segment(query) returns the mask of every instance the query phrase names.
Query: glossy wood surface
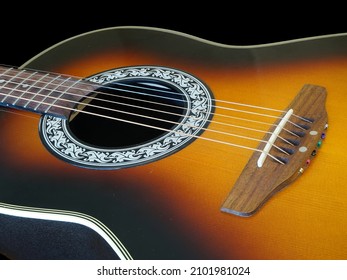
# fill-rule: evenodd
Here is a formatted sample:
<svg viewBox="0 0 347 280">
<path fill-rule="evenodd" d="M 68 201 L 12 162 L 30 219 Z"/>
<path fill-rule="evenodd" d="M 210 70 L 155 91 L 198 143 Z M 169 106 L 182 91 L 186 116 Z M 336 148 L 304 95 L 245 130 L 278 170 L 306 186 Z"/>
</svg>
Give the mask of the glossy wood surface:
<svg viewBox="0 0 347 280">
<path fill-rule="evenodd" d="M 347 93 L 347 37 L 343 36 L 257 47 L 236 48 L 215 44 L 184 35 L 157 30 L 115 28 L 85 35 L 68 41 L 44 52 L 23 66 L 84 77 L 112 68 L 133 65 L 160 65 L 184 70 L 201 79 L 211 90 L 217 99 L 282 109 L 287 107 L 304 84 L 321 85 L 327 89 L 326 107 L 329 125 L 327 136 L 317 156 L 306 170 L 305 174 L 271 199 L 252 217 L 244 218 L 221 212 L 220 208 L 233 185 L 238 178 L 252 153 L 244 150 L 220 145 L 199 139 L 184 149 L 164 159 L 146 165 L 128 169 L 113 171 L 88 170 L 72 166 L 52 156 L 41 143 L 38 134 L 38 117 L 28 113 L 16 112 L 11 113 L 1 112 L 1 176 L 5 179 L 1 185 L 0 200 L 5 203 L 81 212 L 92 216 L 101 221 L 115 233 L 135 258 L 200 258 L 223 259 L 347 259 L 347 180 L 345 172 L 347 166 L 347 158 L 344 154 Z M 159 254 L 161 243 L 155 242 L 163 237 L 167 247 Z M 170 247 L 182 246 L 182 252 L 175 254 L 170 252 Z M 143 224 L 137 224 L 135 219 L 138 215 L 147 217 Z M 211 123 L 209 129 L 221 129 L 217 123 Z M 203 135 L 207 137 L 217 137 L 207 130 Z M 226 121 L 223 117 L 215 116 L 213 120 Z M 224 136 L 219 134 L 218 139 L 225 140 Z M 226 113 L 217 108 L 216 113 Z"/>
</svg>

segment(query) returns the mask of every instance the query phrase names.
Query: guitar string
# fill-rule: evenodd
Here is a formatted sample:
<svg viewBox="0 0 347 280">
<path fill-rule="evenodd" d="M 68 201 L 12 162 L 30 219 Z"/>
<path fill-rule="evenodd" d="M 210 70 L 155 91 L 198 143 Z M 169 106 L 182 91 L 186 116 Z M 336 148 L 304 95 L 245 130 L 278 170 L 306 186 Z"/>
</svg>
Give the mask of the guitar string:
<svg viewBox="0 0 347 280">
<path fill-rule="evenodd" d="M 274 118 L 281 119 L 281 117 L 270 115 L 241 110 L 233 109 L 234 108 L 218 107 L 228 110 L 230 110 L 247 114 L 252 114 L 261 116 Z M 181 108 L 185 108 L 182 107 L 164 103 L 160 103 L 141 100 L 143 99 L 130 98 L 130 99 L 139 101 L 144 102 L 148 102 L 154 104 L 158 104 L 172 107 Z M 78 79 L 74 84 L 96 85 L 92 83 L 84 83 L 82 79 Z M 265 110 L 267 108 L 258 106 L 236 103 L 242 106 L 247 106 L 255 108 L 260 108 Z M 59 85 L 55 85 L 57 89 L 60 86 L 67 87 L 63 83 L 73 76 L 68 76 L 68 79 L 63 80 Z M 290 123 L 296 127 L 300 129 L 305 130 L 301 126 L 289 120 L 288 119 L 288 123 Z M 296 137 L 300 137 L 299 135 L 285 128 L 282 129 Z M 241 119 L 236 117 L 216 113 L 215 115 L 221 115 L 225 117 L 237 119 Z M 123 90 L 123 91 L 141 94 L 144 92 L 136 92 L 127 90 Z M 253 121 L 249 119 L 242 119 L 252 122 L 256 123 L 261 123 L 266 124 L 262 122 Z M 276 111 L 280 112 L 284 112 L 286 111 L 273 109 L 268 108 L 268 110 Z M 94 91 L 94 93 L 102 94 L 111 95 L 103 92 Z M 281 137 L 280 138 L 285 142 L 291 144 L 290 142 Z M 59 78 L 63 76 L 59 76 L 54 78 L 53 80 L 59 80 Z M 276 124 L 272 124 L 266 123 L 267 124 L 273 126 L 277 126 Z M 39 79 L 43 78 L 50 73 L 46 72 L 45 73 L 47 74 Z M 80 97 L 88 98 L 92 98 L 82 95 Z M 72 94 L 65 90 L 63 93 Z M 49 84 L 52 84 L 52 80 L 45 85 Z M 28 76 L 27 78 L 21 78 L 24 80 L 28 80 Z M 162 96 L 149 95 L 156 97 L 160 97 Z M 147 90 L 149 89 L 147 88 L 138 87 Z M 183 101 L 181 100 L 174 99 L 172 100 L 179 101 Z M 86 90 L 79 88 L 73 88 L 75 89 Z M 23 74 L 26 70 L 21 70 Z M 127 98 L 123 96 L 119 96 L 117 97 Z M 173 92 L 164 91 L 167 93 L 171 93 Z M 252 130 L 248 128 L 244 128 L 244 129 Z M 149 108 L 143 107 L 144 108 L 148 110 Z M 306 121 L 308 119 L 302 118 Z M 126 84 L 122 85 L 131 86 Z M 173 114 L 168 112 L 164 113 Z M 106 103 L 111 101 L 105 101 Z M 128 103 L 126 106 L 130 106 Z M 29 85 L 32 87 L 34 85 Z M 231 126 L 228 124 L 223 124 L 227 125 Z M 36 84 L 36 80 L 34 84 Z M 219 106 L 215 106 L 216 108 Z M 8 69 L 5 73 L 9 70 Z M 32 76 L 33 74 L 29 75 Z M 34 72 L 37 73 L 39 72 Z M 224 101 L 227 102 L 229 101 Z M 232 103 L 234 102 L 229 102 Z M 214 122 L 216 121 L 211 121 Z"/>
<path fill-rule="evenodd" d="M 136 105 L 113 101 L 114 100 L 108 100 L 102 99 L 95 97 L 72 93 L 65 91 L 64 92 L 55 90 L 56 92 L 82 97 L 88 99 L 95 100 L 121 105 L 127 106 L 135 108 L 167 114 L 182 117 L 183 115 L 177 113 L 150 108 Z M 253 131 L 263 133 L 273 134 L 272 132 L 233 124 L 211 120 L 210 123 L 215 123 L 226 126 L 233 127 L 245 130 Z M 22 91 L 22 95 L 16 98 L 19 98 L 26 93 L 34 95 L 32 98 L 37 95 L 52 99 L 72 102 L 78 104 L 77 102 L 62 98 L 58 97 L 47 96 L 42 94 L 37 93 L 33 93 L 26 91 Z M 216 113 L 213 115 L 217 115 L 246 121 L 259 123 L 268 125 L 273 126 L 278 126 L 277 124 L 273 124 L 265 122 L 263 122 L 242 118 L 226 115 Z M 293 144 L 281 136 L 278 136 L 280 139 L 288 144 L 293 146 Z M 298 137 L 298 135 L 285 128 L 282 128 L 294 136 Z M 168 105 L 166 104 L 154 102 L 155 104 L 164 105 Z M 110 108 L 106 107 L 101 109 L 110 110 Z M 152 118 L 149 116 L 145 116 L 141 115 L 141 117 Z M 138 101 L 142 101 L 144 100 L 134 98 Z M 14 104 L 19 101 L 17 100 L 11 105 L 16 105 Z M 57 87 L 63 86 L 64 85 L 58 84 Z M 118 110 L 113 110 L 118 112 L 125 113 Z M 175 106 L 181 109 L 183 107 Z M 99 106 L 94 106 L 95 107 L 102 108 Z M 198 119 L 196 116 L 192 118 Z M 11 82 L 15 85 L 17 83 Z M 38 102 L 37 108 L 40 104 Z M 36 86 L 32 85 L 31 88 Z M 119 97 L 125 97 L 123 96 L 116 96 Z M 131 114 L 130 112 L 126 112 L 126 113 Z M 91 93 L 97 93 L 95 91 Z M 241 137 L 240 135 L 235 137 Z M 17 84 L 16 89 L 19 84 Z M 93 106 L 90 104 L 89 106 Z M 5 100 L 6 98 L 2 99 Z"/>
<path fill-rule="evenodd" d="M 277 109 L 259 106 L 248 104 L 234 102 L 225 100 L 211 99 L 212 101 L 230 104 L 240 106 L 253 108 L 284 113 L 286 111 Z M 77 85 L 81 84 L 82 85 L 98 85 L 98 84 L 88 81 L 80 77 L 74 76 L 69 76 L 56 73 L 52 72 L 44 72 L 34 71 L 38 74 L 52 74 L 57 75 L 62 78 L 73 78 L 79 81 L 78 82 Z M 117 82 L 113 82 L 113 84 L 117 84 L 123 86 L 136 88 L 150 90 L 157 92 L 167 93 L 173 95 L 182 95 L 176 92 L 168 91 L 157 89 L 153 89 L 141 87 L 124 83 Z M 240 110 L 232 108 L 220 106 L 211 106 L 220 109 L 230 110 L 243 113 L 252 114 L 263 116 L 271 118 L 277 118 L 279 117 L 271 115 L 256 113 L 249 111 Z M 136 93 L 153 97 L 167 99 L 175 101 L 186 102 L 185 100 L 178 99 L 162 96 L 147 94 L 142 93 L 144 92 L 137 92 L 129 90 L 119 89 L 118 90 L 126 92 Z M 306 122 L 311 122 L 310 120 L 304 117 L 293 114 L 291 115 Z M 26 69 L 20 70 L 14 69 L 12 66 L 11 70 L 21 71 L 21 73 L 25 73 Z M 107 93 L 94 91 L 96 93 L 103 95 L 112 95 Z M 30 81 L 36 81 L 34 80 L 20 77 L 17 78 Z M 103 86 L 103 88 L 108 89 L 116 89 L 112 87 Z M 301 129 L 301 127 L 290 121 L 289 121 L 292 125 L 296 126 Z M 84 90 L 83 88 L 74 87 L 73 89 Z M 7 75 L 7 70 L 3 75 L 11 77 L 11 75 Z M 165 106 L 165 103 L 160 104 Z M 52 81 L 46 83 L 50 84 Z M 166 106 L 172 106 L 167 104 L 166 104 Z M 144 100 L 138 99 L 140 101 Z"/>
<path fill-rule="evenodd" d="M 92 115 L 98 117 L 119 121 L 142 126 L 154 129 L 156 129 L 168 132 L 172 132 L 172 130 L 161 127 L 153 126 L 148 124 L 135 122 L 130 120 L 126 120 L 119 118 L 113 117 L 92 112 L 82 110 L 75 108 L 71 108 L 54 104 L 53 106 L 57 108 L 66 109 L 70 111 Z M 263 153 L 265 152 L 263 151 L 259 149 L 246 146 L 220 140 L 211 138 L 208 138 L 203 136 L 199 136 L 192 134 L 186 133 L 181 131 L 175 131 L 182 136 L 191 137 L 204 140 L 211 141 L 217 143 L 245 149 L 250 150 L 256 152 Z M 267 152 L 264 153 L 277 162 L 281 164 L 286 164 L 274 156 Z M 46 105 L 52 105 L 49 103 L 45 102 L 41 102 L 41 104 Z M 23 98 L 20 99 L 28 101 L 31 99 L 21 97 Z M 0 95 L 5 96 L 9 95 L 8 94 L 0 93 Z M 32 100 L 32 102 L 39 102 L 41 101 Z"/>
<path fill-rule="evenodd" d="M 246 107 L 264 110 L 277 112 L 282 113 L 286 113 L 286 111 L 273 108 L 265 107 L 254 105 L 236 102 L 235 102 L 228 100 L 212 99 L 210 100 L 221 103 L 226 103 L 232 105 Z M 180 93 L 168 91 L 157 89 L 152 89 L 123 83 L 117 82 L 113 82 L 113 84 L 135 88 L 152 90 L 158 92 L 166 93 L 174 95 L 180 95 Z M 215 106 L 215 108 L 219 108 L 222 109 L 240 111 L 238 112 L 253 113 L 249 111 L 244 111 L 221 106 Z M 293 116 L 307 122 L 312 122 L 308 119 L 294 114 L 291 116 Z M 263 114 L 258 114 L 260 115 L 269 117 L 273 118 L 273 117 L 277 118 L 276 116 Z M 81 84 L 83 84 L 84 79 L 81 79 Z M 154 97 L 158 97 L 155 95 L 148 95 Z M 173 100 L 177 100 L 178 102 L 178 99 L 171 99 Z M 133 91 L 128 91 L 131 92 L 135 92 Z M 112 87 L 108 87 L 111 88 L 112 90 Z M 166 97 L 161 97 L 164 98 Z"/>
<path fill-rule="evenodd" d="M 261 142 L 267 142 L 265 141 L 254 138 L 240 135 L 238 135 L 221 131 L 218 131 L 210 129 L 205 129 L 213 132 L 220 133 L 231 136 L 247 139 L 256 141 Z M 61 79 L 61 76 L 57 76 L 59 77 L 55 77 L 53 81 L 48 82 L 45 86 L 49 84 L 50 85 L 54 85 L 56 89 L 62 86 L 62 87 L 66 87 L 63 83 L 68 80 L 64 79 Z M 271 132 L 260 130 L 229 124 L 218 122 L 217 123 L 221 124 L 235 127 L 264 133 L 271 133 Z M 140 117 L 149 118 L 161 121 L 164 121 L 176 124 L 180 124 L 179 123 L 161 119 L 155 118 L 148 116 L 126 112 L 128 114 L 130 114 L 135 115 Z M 44 99 L 40 101 L 34 101 L 38 103 L 38 104 L 35 109 L 39 107 L 40 104 L 47 104 L 45 103 L 41 102 L 47 98 L 53 98 L 52 96 L 48 96 L 40 94 L 39 95 L 44 97 Z M 286 154 L 289 154 L 283 150 L 275 145 L 273 145 L 275 148 Z M 33 94 L 31 95 L 37 96 L 37 92 L 36 94 L 31 92 L 25 91 L 24 90 L 22 96 L 26 93 Z M 62 82 L 58 84 L 51 83 L 55 80 L 60 80 L 58 79 L 62 80 Z M 25 78 L 20 78 L 26 81 L 29 81 L 28 77 L 30 77 L 35 73 L 32 73 L 32 74 Z M 250 107 L 257 108 L 265 109 L 264 107 L 254 106 L 250 105 Z M 105 108 L 98 106 L 93 105 L 96 107 L 108 110 L 111 108 Z M 77 80 L 74 84 L 81 83 L 82 80 Z M 13 91 L 13 90 L 17 88 L 20 83 L 18 83 L 14 89 L 8 88 Z M 271 117 L 275 117 L 271 115 L 259 114 L 262 115 Z M 81 97 L 90 98 L 90 97 L 82 95 L 78 96 Z M 287 144 L 291 144 L 291 143 L 282 138 Z M 72 100 L 63 99 L 59 100 L 63 100 L 71 102 L 71 101 Z M 26 86 L 28 86 L 32 87 L 34 85 L 26 84 Z M 148 88 L 138 87 L 139 88 L 148 90 Z M 123 112 L 118 110 L 112 110 L 119 112 L 124 113 L 124 110 Z M 103 100 L 101 101 L 108 102 L 110 101 L 109 100 Z M 272 111 L 276 111 L 281 112 L 281 110 L 275 110 L 275 109 Z M 72 101 L 72 102 L 76 103 L 77 104 L 82 104 L 77 102 Z M 130 106 L 129 104 L 124 104 L 123 102 L 123 105 Z M 85 89 L 77 88 L 84 91 L 85 91 Z M 164 91 L 167 93 L 171 93 L 173 92 Z M 164 111 L 158 110 L 155 111 L 163 112 Z M 72 93 L 66 92 L 66 94 L 70 94 Z M 245 112 L 248 113 L 253 113 L 255 112 Z M 44 79 L 45 76 L 40 77 Z M 3 100 L 6 100 L 6 95 L 5 97 Z M 97 90 L 93 92 L 97 93 Z M 27 100 L 30 102 L 31 100 L 32 99 Z M 86 105 L 90 107 L 90 104 Z M 142 107 L 142 108 L 147 109 L 149 108 L 146 108 Z M 194 126 L 189 125 L 193 128 Z M 37 82 L 35 79 L 35 83 Z M 71 86 L 68 88 L 72 88 Z M 241 119 L 243 118 L 239 118 L 237 119 Z M 48 89 L 51 90 L 52 92 L 52 89 Z M 15 96 L 18 98 L 20 97 Z M 85 105 L 87 104 L 82 103 Z M 18 72 L 17 75 L 19 74 Z M 65 92 L 60 92 L 63 93 Z M 134 106 L 137 107 L 139 106 Z M 246 111 L 241 111 L 244 112 Z M 258 121 L 253 121 L 256 122 Z"/>
<path fill-rule="evenodd" d="M 256 115 L 270 118 L 281 119 L 281 117 L 249 111 L 241 110 L 238 109 L 219 106 L 211 106 L 213 107 L 226 110 L 238 112 L 240 113 Z M 159 105 L 175 108 L 183 109 L 186 107 L 163 103 L 157 102 L 135 98 L 120 95 L 116 97 L 130 100 L 141 101 L 141 102 Z M 211 99 L 215 101 L 226 102 L 231 104 L 235 104 L 241 106 L 246 106 L 259 109 L 275 111 L 280 112 L 284 112 L 286 111 L 257 106 L 238 103 L 213 99 Z M 164 98 L 176 101 L 183 102 L 187 102 L 187 101 L 179 99 L 170 98 L 156 95 L 152 95 L 141 92 L 132 91 L 132 90 L 117 89 L 117 90 L 132 93 L 145 95 L 158 98 Z M 241 120 L 257 123 L 265 124 L 273 126 L 276 126 L 276 124 L 272 124 L 265 122 L 255 121 L 250 119 L 233 117 L 233 116 L 217 113 L 213 115 L 219 116 Z M 89 96 L 79 95 L 65 91 L 61 93 L 79 96 L 83 98 L 88 98 L 92 100 L 101 100 L 98 98 Z M 80 79 L 75 83 L 80 84 L 95 86 L 95 83 L 88 82 L 81 82 L 84 81 Z M 151 90 L 160 91 L 165 93 L 176 94 L 180 94 L 167 91 L 138 87 L 138 88 L 146 90 Z M 97 93 L 98 95 L 115 96 L 111 94 L 103 92 L 99 92 L 94 90 L 92 93 Z M 85 91 L 85 88 L 73 87 L 69 87 L 62 84 L 57 87 L 65 87 Z M 304 131 L 304 128 L 297 124 L 289 120 L 287 122 L 300 129 Z M 102 100 L 103 101 L 108 102 L 120 104 L 121 105 L 132 106 L 134 105 L 125 104 L 120 102 L 116 102 L 108 100 Z M 298 137 L 298 135 L 291 131 L 284 128 L 284 130 L 294 136 Z M 123 86 L 131 87 L 132 85 L 117 83 Z M 110 87 L 105 87 L 103 88 L 114 89 L 116 88 Z M 30 80 L 26 78 L 21 78 L 25 81 Z M 143 109 L 151 110 L 146 107 L 141 107 Z M 49 84 L 53 84 L 47 81 L 45 86 Z M 173 114 L 170 112 L 166 111 L 164 112 L 168 114 Z M 301 117 L 299 118 L 309 121 L 308 119 Z M 28 86 L 34 87 L 34 85 L 30 85 Z"/>
<path fill-rule="evenodd" d="M 121 96 L 116 96 L 119 98 L 144 102 L 154 104 L 168 106 L 174 108 L 178 108 L 182 109 L 183 107 L 165 103 L 160 103 L 141 99 L 128 97 L 119 95 Z M 102 100 L 102 101 L 115 103 L 121 105 L 136 107 L 142 109 L 150 110 L 163 113 L 174 115 L 174 113 L 167 111 L 157 110 L 146 107 L 143 107 L 126 104 L 124 103 L 107 100 Z M 276 124 L 272 124 L 243 118 L 238 118 L 233 116 L 215 113 L 215 115 L 251 122 L 265 124 L 273 126 L 277 126 Z M 219 107 L 224 109 L 231 110 L 247 114 L 253 114 L 262 116 L 267 117 L 276 118 L 280 118 L 277 116 L 257 113 L 249 111 L 239 110 L 231 108 Z M 63 93 L 96 100 L 101 100 L 100 98 L 82 95 L 71 93 L 66 90 Z M 53 84 L 57 87 L 66 87 L 63 83 L 69 79 L 60 79 L 64 81 L 57 85 Z M 35 82 L 30 86 L 31 88 L 35 87 L 34 85 L 39 81 L 33 80 L 26 78 L 21 78 L 26 81 L 30 80 Z M 283 129 L 294 136 L 298 137 L 298 135 L 289 130 L 285 128 Z M 138 92 L 126 90 L 120 90 L 123 91 L 139 94 L 144 94 L 144 92 Z M 219 124 L 237 127 L 237 126 L 229 124 L 219 122 Z M 257 108 L 266 109 L 263 107 L 251 105 L 249 107 Z M 294 123 L 289 120 L 289 122 L 301 129 L 301 127 Z M 85 91 L 85 88 L 79 88 L 75 87 L 73 89 L 77 89 Z M 111 95 L 103 92 L 99 92 L 98 94 Z M 137 87 L 141 89 L 152 90 L 147 88 L 141 87 Z M 269 109 L 274 111 L 285 112 L 281 110 Z M 59 80 L 60 76 L 56 76 L 54 80 Z M 252 129 L 244 127 L 238 127 L 244 129 L 253 130 Z M 76 83 L 80 84 L 82 80 L 77 80 Z M 50 80 L 45 86 L 53 83 Z M 179 102 L 184 100 L 172 99 Z M 282 138 L 283 141 L 289 143 L 288 141 Z M 172 93 L 174 92 L 164 91 L 166 93 Z M 162 96 L 149 95 L 156 97 L 160 97 Z M 39 79 L 40 80 L 46 76 L 47 74 Z M 130 86 L 132 85 L 123 84 L 122 85 Z M 69 89 L 74 87 L 68 87 Z M 98 93 L 96 90 L 94 93 Z M 30 78 L 33 74 L 28 77 Z M 211 121 L 216 123 L 216 121 Z M 87 83 L 83 84 L 87 85 Z"/>
<path fill-rule="evenodd" d="M 282 118 L 277 116 L 261 113 L 251 111 L 247 111 L 228 107 L 212 105 L 211 107 L 240 113 L 255 115 L 271 118 L 280 119 Z M 214 99 L 210 100 L 223 103 L 227 103 L 235 105 L 249 107 L 254 108 L 271 111 L 275 111 L 284 113 L 286 111 L 257 106 L 233 102 Z M 142 92 L 137 92 L 132 90 L 118 89 L 117 90 L 125 92 L 139 94 L 152 97 L 165 99 L 174 101 L 187 102 L 186 100 L 177 99 L 169 97 L 155 95 Z M 136 87 L 140 89 L 147 90 L 152 90 L 157 92 L 173 94 L 180 95 L 180 93 L 176 93 L 174 92 L 156 89 L 153 89 L 131 85 L 119 83 L 112 83 L 115 84 L 131 87 Z M 180 106 L 164 103 L 160 103 L 148 101 L 144 101 L 140 99 L 118 96 L 118 97 L 135 100 L 150 103 L 163 105 L 174 108 L 185 108 Z M 302 127 L 293 122 L 288 119 L 288 122 L 300 129 L 302 129 Z M 309 122 L 306 118 L 300 117 L 302 119 Z M 109 87 L 104 88 L 114 89 L 115 88 Z M 110 94 L 104 93 L 106 96 Z M 299 116 L 294 115 L 297 117 Z"/>
<path fill-rule="evenodd" d="M 265 141 L 254 138 L 241 135 L 237 135 L 232 133 L 222 132 L 224 131 L 218 131 L 210 129 L 205 129 L 214 132 L 236 137 L 255 141 L 268 143 Z M 254 129 L 247 127 L 240 126 L 229 124 L 219 122 L 215 122 L 217 123 L 234 127 L 242 129 L 245 129 L 258 132 L 274 134 L 272 132 Z M 126 112 L 130 114 L 142 117 L 147 118 L 155 119 L 156 120 L 169 122 L 175 124 L 179 124 L 179 123 L 166 120 L 164 120 L 147 116 Z M 44 100 L 47 98 L 53 98 L 50 96 L 46 97 L 48 96 L 40 94 L 39 95 L 44 97 L 44 98 L 41 102 L 37 102 L 38 104 L 35 109 L 39 107 L 40 103 Z M 272 144 L 276 149 L 288 155 L 288 153 L 276 145 Z M 278 136 L 281 139 L 288 144 L 292 145 L 293 147 L 293 144 L 282 137 Z M 37 94 L 25 91 L 24 93 L 24 90 L 21 96 L 25 94 L 26 93 L 32 94 L 34 96 L 39 94 Z M 59 88 L 57 87 L 62 86 L 63 82 L 59 83 L 61 84 L 55 84 L 55 88 Z M 112 110 L 118 112 L 125 113 L 124 112 L 117 110 Z M 59 100 L 63 100 L 71 102 L 70 100 L 62 99 Z M 55 80 L 59 80 L 59 76 L 54 79 Z M 107 109 L 109 110 L 111 108 L 102 108 L 103 109 Z M 84 95 L 80 95 L 79 97 L 84 97 Z M 96 107 L 100 108 L 102 107 L 98 106 L 93 106 Z M 19 100 L 17 99 L 14 104 L 11 105 L 13 105 Z M 155 110 L 157 111 L 164 112 L 160 110 L 159 110 Z M 17 85 L 15 88 L 18 88 L 18 83 Z M 77 102 L 73 103 L 79 104 L 81 104 Z M 31 100 L 30 98 L 28 102 L 32 101 Z M 193 128 L 194 126 L 189 125 Z M 5 97 L 3 100 L 7 99 Z M 124 104 L 128 106 L 130 105 L 126 104 Z M 29 75 L 32 76 L 33 74 Z M 76 83 L 78 82 L 77 80 Z"/>
<path fill-rule="evenodd" d="M 62 98 L 53 97 L 49 96 L 49 97 L 43 94 L 33 93 L 29 93 L 35 96 L 41 96 L 46 98 L 57 99 L 61 100 L 68 101 L 77 105 L 82 105 L 100 109 L 121 113 L 138 117 L 151 119 L 156 121 L 170 123 L 175 125 L 179 125 L 182 123 L 173 121 L 162 119 L 157 118 L 140 114 L 130 112 L 126 112 L 119 110 L 111 108 L 99 106 L 91 104 L 86 104 L 82 102 L 74 101 Z M 240 138 L 259 142 L 268 143 L 268 141 L 262 140 L 256 138 L 225 132 L 207 128 L 204 128 L 205 131 L 209 131 L 215 133 L 223 134 L 228 136 Z M 35 112 L 40 105 L 41 104 L 47 104 L 46 102 L 38 101 L 22 97 L 22 96 L 17 97 L 10 96 L 13 98 L 19 98 L 15 100 L 17 103 L 18 99 L 22 100 L 31 100 L 39 104 L 34 108 Z M 284 150 L 276 145 L 274 144 L 270 144 L 275 148 L 284 154 L 289 155 L 289 153 Z M 200 127 L 190 124 L 185 124 L 192 128 L 198 129 Z M 28 93 L 26 91 L 21 91 L 17 89 L 17 92 Z M 268 133 L 267 131 L 263 131 L 257 130 L 257 132 Z M 289 144 L 293 145 L 289 141 L 285 141 Z M 9 95 L 7 94 L 0 93 L 2 95 Z M 2 88 L 9 89 L 11 88 L 3 87 Z"/>
</svg>

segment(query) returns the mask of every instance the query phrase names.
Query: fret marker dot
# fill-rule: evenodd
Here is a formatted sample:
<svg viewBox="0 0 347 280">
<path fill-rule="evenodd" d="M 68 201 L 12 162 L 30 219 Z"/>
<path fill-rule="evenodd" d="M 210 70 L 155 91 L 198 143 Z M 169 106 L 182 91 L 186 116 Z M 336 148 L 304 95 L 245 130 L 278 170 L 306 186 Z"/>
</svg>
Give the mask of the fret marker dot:
<svg viewBox="0 0 347 280">
<path fill-rule="evenodd" d="M 318 132 L 316 131 L 310 131 L 310 135 L 314 136 L 318 134 Z"/>
<path fill-rule="evenodd" d="M 299 148 L 299 151 L 303 153 L 307 151 L 307 147 L 303 146 Z"/>
<path fill-rule="evenodd" d="M 30 86 L 27 84 L 22 84 L 22 86 L 21 84 L 22 88 L 26 88 Z"/>
<path fill-rule="evenodd" d="M 4 79 L 0 79 L 0 83 L 4 83 L 6 81 Z"/>
</svg>

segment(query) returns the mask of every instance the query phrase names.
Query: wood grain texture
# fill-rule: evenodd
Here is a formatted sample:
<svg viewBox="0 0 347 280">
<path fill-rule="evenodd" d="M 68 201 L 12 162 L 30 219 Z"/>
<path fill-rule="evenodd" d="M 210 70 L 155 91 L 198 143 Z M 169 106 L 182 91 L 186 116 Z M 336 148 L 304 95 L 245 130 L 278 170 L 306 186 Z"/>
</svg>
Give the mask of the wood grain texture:
<svg viewBox="0 0 347 280">
<path fill-rule="evenodd" d="M 270 152 L 274 157 L 283 159 L 284 164 L 281 164 L 273 159 L 268 157 L 262 167 L 258 167 L 257 162 L 260 156 L 260 152 L 254 152 L 228 197 L 222 206 L 222 211 L 242 216 L 249 216 L 253 214 L 273 195 L 291 183 L 306 170 L 310 163 L 317 153 L 325 136 L 325 132 L 327 123 L 327 114 L 325 108 L 326 93 L 325 89 L 319 86 L 309 85 L 305 85 L 290 105 L 286 108 L 285 112 L 287 112 L 292 109 L 297 116 L 302 116 L 310 120 L 310 122 L 294 117 L 291 118 L 292 123 L 287 123 L 286 127 L 289 131 L 294 132 L 305 133 L 300 137 L 296 137 L 290 134 L 286 131 L 281 131 L 282 138 L 290 140 L 291 145 L 281 139 L 277 138 L 276 145 L 283 149 L 290 149 L 293 153 L 288 155 L 272 147 Z M 263 151 L 265 144 L 262 142 L 257 150 Z M 285 114 L 284 112 L 276 123 L 278 125 Z M 264 140 L 268 141 L 272 134 L 265 136 Z M 295 125 L 306 128 L 301 129 Z M 275 131 L 275 125 L 271 131 Z"/>
<path fill-rule="evenodd" d="M 185 37 L 178 39 L 175 34 L 156 32 L 144 32 L 137 30 L 115 29 L 97 33 L 97 39 L 90 34 L 54 47 L 25 65 L 33 68 L 86 77 L 107 69 L 132 65 L 163 65 L 184 70 L 204 81 L 218 100 L 231 100 L 237 102 L 282 109 L 287 107 L 304 84 L 321 85 L 327 89 L 326 110 L 329 116 L 329 128 L 323 145 L 307 170 L 289 187 L 276 194 L 255 215 L 245 218 L 221 212 L 220 208 L 251 156 L 251 152 L 197 140 L 186 148 L 175 154 L 162 160 L 134 168 L 107 172 L 77 168 L 55 158 L 43 146 L 37 132 L 38 119 L 29 114 L 22 115 L 1 112 L 0 162 L 1 166 L 1 201 L 17 205 L 83 212 L 100 220 L 117 235 L 135 259 L 181 258 L 240 259 L 347 259 L 347 192 L 345 171 L 347 167 L 347 159 L 344 155 L 347 99 L 347 41 L 345 36 L 277 45 L 265 47 L 237 49 L 211 45 Z M 209 129 L 222 129 L 217 123 L 211 123 Z M 213 120 L 225 121 L 224 117 L 215 115 Z M 206 131 L 203 136 L 212 137 L 212 132 Z M 225 113 L 219 107 L 215 113 Z M 215 105 L 223 105 L 217 100 Z"/>
<path fill-rule="evenodd" d="M 11 67 L 0 66 L 0 79 L 3 81 L 0 85 L 0 104 L 3 106 L 8 106 L 23 110 L 31 111 L 40 114 L 48 114 L 62 118 L 67 119 L 73 110 L 81 100 L 98 87 L 98 85 L 86 82 L 71 76 L 49 72 L 38 71 L 27 69 L 19 69 Z"/>
</svg>

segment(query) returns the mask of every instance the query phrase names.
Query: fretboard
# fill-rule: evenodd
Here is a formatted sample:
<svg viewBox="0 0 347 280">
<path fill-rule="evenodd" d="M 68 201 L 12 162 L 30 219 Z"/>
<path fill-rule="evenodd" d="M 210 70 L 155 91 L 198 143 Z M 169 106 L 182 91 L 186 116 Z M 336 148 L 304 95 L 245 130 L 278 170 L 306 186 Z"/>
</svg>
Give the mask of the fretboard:
<svg viewBox="0 0 347 280">
<path fill-rule="evenodd" d="M 95 89 L 96 85 L 80 79 L 69 76 L 52 73 L 23 69 L 11 68 L 13 67 L 0 66 L 0 106 L 6 106 L 24 110 L 32 111 L 41 114 L 47 114 L 62 118 L 68 118 L 70 114 L 80 101 L 82 99 Z"/>
</svg>

